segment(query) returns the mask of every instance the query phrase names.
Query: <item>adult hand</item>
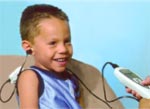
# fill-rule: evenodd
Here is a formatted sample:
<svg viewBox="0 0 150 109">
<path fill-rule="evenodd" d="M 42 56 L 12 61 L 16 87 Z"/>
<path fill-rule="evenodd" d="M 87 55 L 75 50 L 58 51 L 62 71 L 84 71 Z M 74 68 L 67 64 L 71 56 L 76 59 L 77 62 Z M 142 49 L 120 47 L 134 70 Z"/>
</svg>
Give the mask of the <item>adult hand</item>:
<svg viewBox="0 0 150 109">
<path fill-rule="evenodd" d="M 150 99 L 148 99 L 142 98 L 139 103 L 139 109 L 150 109 Z"/>
<path fill-rule="evenodd" d="M 129 94 L 130 93 L 134 96 L 139 100 L 143 99 L 142 98 L 137 92 L 127 87 L 126 86 L 126 90 Z M 149 86 L 150 84 L 150 76 L 147 76 L 145 80 L 142 81 L 142 85 L 147 86 Z"/>
</svg>

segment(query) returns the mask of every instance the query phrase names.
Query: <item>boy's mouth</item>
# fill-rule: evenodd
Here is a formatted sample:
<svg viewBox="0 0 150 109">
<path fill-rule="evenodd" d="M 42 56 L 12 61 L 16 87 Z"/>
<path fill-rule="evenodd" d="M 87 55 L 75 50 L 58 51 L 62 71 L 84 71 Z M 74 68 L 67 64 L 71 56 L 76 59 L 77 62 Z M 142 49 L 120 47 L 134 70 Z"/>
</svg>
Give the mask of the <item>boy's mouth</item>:
<svg viewBox="0 0 150 109">
<path fill-rule="evenodd" d="M 69 58 L 59 58 L 57 59 L 53 59 L 61 66 L 66 66 L 68 59 Z"/>
</svg>

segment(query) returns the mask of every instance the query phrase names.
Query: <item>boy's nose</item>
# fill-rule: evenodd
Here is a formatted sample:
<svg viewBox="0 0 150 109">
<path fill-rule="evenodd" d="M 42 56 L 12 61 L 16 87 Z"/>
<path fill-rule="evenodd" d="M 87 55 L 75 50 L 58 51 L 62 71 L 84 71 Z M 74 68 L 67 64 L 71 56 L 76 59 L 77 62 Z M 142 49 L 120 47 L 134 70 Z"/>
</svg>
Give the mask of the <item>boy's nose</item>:
<svg viewBox="0 0 150 109">
<path fill-rule="evenodd" d="M 68 49 L 64 44 L 62 44 L 60 45 L 58 51 L 59 49 L 59 53 L 66 53 Z"/>
</svg>

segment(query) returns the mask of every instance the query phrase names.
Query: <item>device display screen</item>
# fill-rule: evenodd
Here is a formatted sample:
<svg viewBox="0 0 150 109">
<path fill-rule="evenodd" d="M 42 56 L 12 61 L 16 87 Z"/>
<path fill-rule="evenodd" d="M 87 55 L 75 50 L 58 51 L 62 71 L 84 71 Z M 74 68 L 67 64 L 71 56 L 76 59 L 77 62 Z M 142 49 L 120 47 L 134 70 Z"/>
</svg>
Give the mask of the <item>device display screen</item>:
<svg viewBox="0 0 150 109">
<path fill-rule="evenodd" d="M 127 69 L 120 69 L 120 72 L 129 78 L 133 81 L 144 87 L 148 88 L 149 90 L 150 87 L 146 86 L 143 86 L 141 83 L 143 80 L 138 76 L 134 73 Z"/>
<path fill-rule="evenodd" d="M 141 84 L 142 80 L 142 79 L 135 74 L 130 71 L 131 70 L 125 69 L 120 69 L 120 73 L 121 72 L 126 76 L 132 80 L 139 84 Z"/>
</svg>

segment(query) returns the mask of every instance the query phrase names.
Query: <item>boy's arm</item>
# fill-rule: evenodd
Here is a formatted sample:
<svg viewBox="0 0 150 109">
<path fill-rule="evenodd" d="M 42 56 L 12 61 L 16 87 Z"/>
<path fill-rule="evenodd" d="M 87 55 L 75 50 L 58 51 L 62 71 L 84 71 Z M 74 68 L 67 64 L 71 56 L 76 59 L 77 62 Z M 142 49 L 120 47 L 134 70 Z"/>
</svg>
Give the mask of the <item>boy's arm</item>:
<svg viewBox="0 0 150 109">
<path fill-rule="evenodd" d="M 38 104 L 38 89 L 39 83 L 37 75 L 32 71 L 31 70 L 27 70 L 23 72 L 22 72 L 19 77 L 17 86 L 18 88 L 18 93 L 19 97 L 20 107 L 19 109 L 39 109 Z"/>
</svg>

